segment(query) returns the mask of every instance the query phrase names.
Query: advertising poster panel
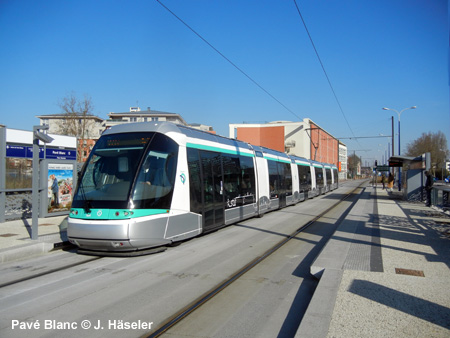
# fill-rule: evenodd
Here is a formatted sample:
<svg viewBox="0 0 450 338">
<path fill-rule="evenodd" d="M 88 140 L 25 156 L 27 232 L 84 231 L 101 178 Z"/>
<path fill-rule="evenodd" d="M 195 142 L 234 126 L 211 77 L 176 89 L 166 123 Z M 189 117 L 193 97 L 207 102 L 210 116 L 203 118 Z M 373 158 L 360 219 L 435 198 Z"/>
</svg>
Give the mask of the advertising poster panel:
<svg viewBox="0 0 450 338">
<path fill-rule="evenodd" d="M 47 174 L 48 184 L 47 194 L 48 198 L 48 202 L 47 206 L 49 214 L 52 213 L 70 210 L 72 203 L 72 191 L 74 187 L 74 181 L 73 176 L 74 168 L 74 164 L 54 163 L 48 163 L 48 170 Z"/>
</svg>

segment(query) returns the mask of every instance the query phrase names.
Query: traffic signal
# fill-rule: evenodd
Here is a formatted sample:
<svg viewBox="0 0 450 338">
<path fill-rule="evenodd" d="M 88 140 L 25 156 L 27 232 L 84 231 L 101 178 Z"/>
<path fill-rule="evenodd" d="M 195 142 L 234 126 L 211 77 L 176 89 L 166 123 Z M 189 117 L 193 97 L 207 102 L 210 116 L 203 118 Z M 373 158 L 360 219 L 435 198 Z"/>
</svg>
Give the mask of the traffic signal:
<svg viewBox="0 0 450 338">
<path fill-rule="evenodd" d="M 375 167 L 377 167 L 377 160 L 375 160 Z"/>
</svg>

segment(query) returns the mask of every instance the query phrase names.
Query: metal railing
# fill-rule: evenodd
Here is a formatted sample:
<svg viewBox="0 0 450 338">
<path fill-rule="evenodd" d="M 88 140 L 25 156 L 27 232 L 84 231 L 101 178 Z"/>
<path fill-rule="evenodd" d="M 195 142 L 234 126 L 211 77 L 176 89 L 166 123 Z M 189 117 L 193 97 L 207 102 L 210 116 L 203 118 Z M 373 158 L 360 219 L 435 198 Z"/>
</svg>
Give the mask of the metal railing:
<svg viewBox="0 0 450 338">
<path fill-rule="evenodd" d="M 432 205 L 441 208 L 445 211 L 450 210 L 450 202 L 449 198 L 450 190 L 450 186 L 448 185 L 434 185 L 431 192 L 431 201 Z"/>
</svg>

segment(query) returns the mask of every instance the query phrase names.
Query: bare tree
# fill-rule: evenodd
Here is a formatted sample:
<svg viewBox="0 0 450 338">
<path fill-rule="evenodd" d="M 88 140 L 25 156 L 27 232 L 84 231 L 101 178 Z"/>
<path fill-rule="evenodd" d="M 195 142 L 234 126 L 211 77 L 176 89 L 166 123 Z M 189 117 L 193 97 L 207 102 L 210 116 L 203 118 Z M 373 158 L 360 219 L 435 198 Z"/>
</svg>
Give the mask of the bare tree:
<svg viewBox="0 0 450 338">
<path fill-rule="evenodd" d="M 83 99 L 77 98 L 73 92 L 69 96 L 62 98 L 58 104 L 61 109 L 64 116 L 60 121 L 58 132 L 63 135 L 74 136 L 78 138 L 77 153 L 77 157 L 79 161 L 82 157 L 82 154 L 86 147 L 85 144 L 85 140 L 89 138 L 89 117 L 93 116 L 92 112 L 94 108 L 91 97 L 89 95 L 85 94 Z"/>
<path fill-rule="evenodd" d="M 66 118 L 62 120 L 59 131 L 64 135 L 75 136 L 80 139 L 84 139 L 86 135 L 87 127 L 87 117 L 93 115 L 92 112 L 94 108 L 92 102 L 91 96 L 85 94 L 83 99 L 78 99 L 72 92 L 68 97 L 64 97 L 58 104 Z"/>
<path fill-rule="evenodd" d="M 356 177 L 358 170 L 359 162 L 360 164 L 360 159 L 357 155 L 353 154 L 349 156 L 348 155 L 347 161 L 349 172 L 350 173 L 352 173 L 352 177 Z"/>
<path fill-rule="evenodd" d="M 444 133 L 440 131 L 434 133 L 430 132 L 426 133 L 422 133 L 421 137 L 409 143 L 408 144 L 406 150 L 406 156 L 414 156 L 414 157 L 422 155 L 423 153 L 430 152 L 431 156 L 431 161 L 435 168 L 444 168 L 446 160 L 449 156 L 449 152 L 446 137 Z"/>
</svg>

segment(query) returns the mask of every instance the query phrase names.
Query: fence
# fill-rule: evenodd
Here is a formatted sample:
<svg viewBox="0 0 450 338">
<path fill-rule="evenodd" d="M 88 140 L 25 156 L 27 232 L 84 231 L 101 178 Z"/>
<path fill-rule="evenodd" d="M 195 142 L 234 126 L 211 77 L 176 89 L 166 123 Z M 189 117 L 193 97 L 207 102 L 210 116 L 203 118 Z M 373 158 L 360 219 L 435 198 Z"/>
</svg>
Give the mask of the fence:
<svg viewBox="0 0 450 338">
<path fill-rule="evenodd" d="M 440 185 L 434 185 L 431 194 L 431 201 L 432 205 L 439 207 L 446 211 L 450 210 L 450 202 L 449 198 L 450 190 L 450 186 Z"/>
</svg>

